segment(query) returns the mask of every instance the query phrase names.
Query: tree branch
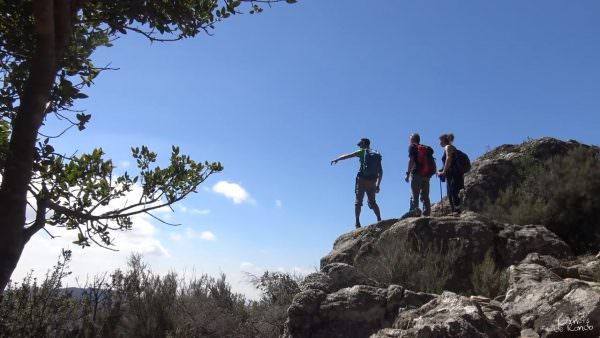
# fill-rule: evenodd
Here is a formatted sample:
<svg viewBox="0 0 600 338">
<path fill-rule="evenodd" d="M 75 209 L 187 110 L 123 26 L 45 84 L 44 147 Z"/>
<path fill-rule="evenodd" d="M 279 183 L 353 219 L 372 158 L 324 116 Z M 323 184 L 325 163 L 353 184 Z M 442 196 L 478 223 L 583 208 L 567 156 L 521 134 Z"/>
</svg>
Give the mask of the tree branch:
<svg viewBox="0 0 600 338">
<path fill-rule="evenodd" d="M 36 217 L 34 223 L 29 227 L 24 229 L 24 242 L 27 243 L 33 235 L 45 226 L 46 220 L 46 213 L 48 206 L 49 201 L 46 197 L 42 196 L 36 198 L 37 203 L 36 212 Z"/>
</svg>

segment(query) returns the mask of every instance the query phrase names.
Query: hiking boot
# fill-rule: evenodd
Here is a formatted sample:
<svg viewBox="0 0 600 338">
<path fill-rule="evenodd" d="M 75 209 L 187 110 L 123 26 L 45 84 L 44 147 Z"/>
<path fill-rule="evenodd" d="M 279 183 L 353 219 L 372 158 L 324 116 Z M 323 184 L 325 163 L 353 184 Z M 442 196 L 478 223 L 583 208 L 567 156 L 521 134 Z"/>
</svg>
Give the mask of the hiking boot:
<svg viewBox="0 0 600 338">
<path fill-rule="evenodd" d="M 417 208 L 416 209 L 412 209 L 407 212 L 403 215 L 402 215 L 400 219 L 402 220 L 403 219 L 416 217 L 420 217 L 421 215 L 421 210 Z"/>
<path fill-rule="evenodd" d="M 361 225 L 360 224 L 356 224 L 355 227 L 357 229 L 361 228 Z"/>
<path fill-rule="evenodd" d="M 459 217 L 461 213 L 461 211 L 459 210 L 454 210 L 456 211 L 452 211 L 450 214 L 450 216 Z"/>
</svg>

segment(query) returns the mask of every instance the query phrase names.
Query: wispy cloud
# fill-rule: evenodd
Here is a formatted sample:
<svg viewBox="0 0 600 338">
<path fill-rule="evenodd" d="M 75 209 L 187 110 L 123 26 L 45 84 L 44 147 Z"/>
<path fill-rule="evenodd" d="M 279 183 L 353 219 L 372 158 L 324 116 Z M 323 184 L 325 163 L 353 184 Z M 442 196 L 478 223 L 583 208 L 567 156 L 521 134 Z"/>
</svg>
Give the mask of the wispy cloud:
<svg viewBox="0 0 600 338">
<path fill-rule="evenodd" d="M 179 203 L 178 205 L 177 203 L 177 208 L 180 212 L 185 213 L 189 213 L 199 215 L 205 215 L 210 213 L 210 210 L 208 209 L 203 209 L 193 208 L 191 209 L 186 206 L 183 204 Z"/>
<path fill-rule="evenodd" d="M 210 213 L 211 211 L 208 209 L 195 209 L 195 208 L 191 210 L 190 213 L 195 214 L 202 215 L 206 215 Z"/>
<path fill-rule="evenodd" d="M 214 234 L 212 232 L 208 231 L 205 231 L 200 233 L 200 239 L 205 240 L 212 241 L 216 240 L 216 238 Z"/>
<path fill-rule="evenodd" d="M 252 203 L 253 201 L 251 198 L 249 193 L 240 185 L 235 183 L 231 183 L 227 181 L 219 181 L 212 187 L 212 191 L 216 193 L 224 195 L 227 198 L 232 200 L 236 204 L 240 204 L 246 202 Z"/>
<path fill-rule="evenodd" d="M 215 234 L 210 231 L 197 232 L 190 228 L 186 228 L 185 233 L 185 234 L 187 238 L 204 240 L 207 241 L 214 241 L 217 239 L 215 235 Z"/>
<path fill-rule="evenodd" d="M 279 200 L 275 200 L 275 205 L 276 207 L 281 208 L 283 205 L 282 201 L 278 199 Z"/>
</svg>

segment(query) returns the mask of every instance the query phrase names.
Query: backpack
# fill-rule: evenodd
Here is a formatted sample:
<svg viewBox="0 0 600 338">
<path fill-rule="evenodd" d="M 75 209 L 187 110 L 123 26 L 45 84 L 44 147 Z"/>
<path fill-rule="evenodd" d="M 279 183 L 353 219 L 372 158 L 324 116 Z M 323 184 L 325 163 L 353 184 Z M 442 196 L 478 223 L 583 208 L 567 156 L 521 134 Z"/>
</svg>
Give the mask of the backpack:
<svg viewBox="0 0 600 338">
<path fill-rule="evenodd" d="M 455 163 L 456 163 L 459 170 L 462 174 L 464 174 L 470 171 L 471 167 L 471 162 L 467 154 L 457 149 L 456 150 L 456 159 Z"/>
<path fill-rule="evenodd" d="M 364 155 L 363 166 L 361 167 L 360 174 L 362 177 L 369 178 L 373 179 L 378 177 L 380 173 L 381 163 L 382 156 L 376 151 L 371 149 L 365 149 Z"/>
<path fill-rule="evenodd" d="M 435 160 L 433 157 L 433 149 L 426 145 L 417 144 L 417 160 L 416 158 L 417 165 L 417 172 L 420 176 L 427 177 L 431 177 L 436 171 L 436 165 Z"/>
</svg>

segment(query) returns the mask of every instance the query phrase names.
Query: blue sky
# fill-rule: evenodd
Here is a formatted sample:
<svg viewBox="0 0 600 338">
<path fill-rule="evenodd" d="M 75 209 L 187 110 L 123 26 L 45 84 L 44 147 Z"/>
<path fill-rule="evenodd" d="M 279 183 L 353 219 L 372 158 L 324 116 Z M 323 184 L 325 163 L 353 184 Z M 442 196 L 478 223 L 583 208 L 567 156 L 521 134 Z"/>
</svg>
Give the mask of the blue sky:
<svg viewBox="0 0 600 338">
<path fill-rule="evenodd" d="M 370 137 L 373 147 L 383 154 L 384 178 L 378 199 L 383 218 L 396 218 L 408 210 L 409 190 L 402 177 L 406 167 L 408 134 L 415 131 L 441 156 L 436 137 L 445 132 L 455 132 L 457 145 L 474 159 L 493 146 L 547 136 L 600 145 L 600 42 L 599 1 L 378 1 L 304 0 L 294 5 L 276 5 L 259 15 L 236 16 L 218 25 L 213 35 L 174 43 L 152 44 L 135 35 L 122 37 L 113 48 L 99 49 L 94 55 L 95 63 L 120 68 L 101 75 L 80 105 L 92 114 L 92 122 L 84 132 L 71 132 L 60 140 L 57 148 L 67 153 L 101 147 L 126 171 L 130 147 L 144 144 L 166 157 L 173 143 L 197 160 L 221 160 L 226 171 L 209 179 L 198 192 L 162 216 L 182 226 L 174 228 L 146 219 L 139 219 L 140 229 L 124 238 L 119 254 L 99 249 L 74 249 L 73 271 L 77 274 L 108 270 L 123 264 L 125 255 L 134 250 L 145 252 L 147 260 L 156 271 L 191 270 L 213 274 L 225 272 L 239 291 L 252 295 L 241 271 L 260 273 L 263 269 L 312 272 L 338 236 L 353 229 L 353 184 L 359 161 L 352 159 L 331 167 L 329 162 L 340 154 L 353 151 L 359 137 Z M 68 240 L 49 240 L 41 233 L 26 251 L 15 277 L 30 269 L 45 270 Z M 371 224 L 375 219 L 370 210 L 363 209 L 362 224 Z M 432 182 L 431 200 L 439 200 L 439 186 Z"/>
</svg>

